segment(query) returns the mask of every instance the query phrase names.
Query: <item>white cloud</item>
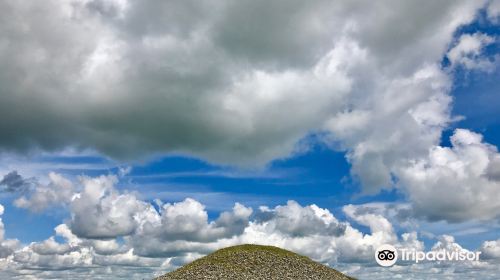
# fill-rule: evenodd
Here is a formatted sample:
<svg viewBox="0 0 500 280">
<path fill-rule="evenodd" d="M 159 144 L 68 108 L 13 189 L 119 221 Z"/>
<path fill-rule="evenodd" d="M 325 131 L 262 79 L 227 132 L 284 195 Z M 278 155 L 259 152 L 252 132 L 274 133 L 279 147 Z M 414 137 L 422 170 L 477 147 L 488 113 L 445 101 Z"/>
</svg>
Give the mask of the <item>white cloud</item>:
<svg viewBox="0 0 500 280">
<path fill-rule="evenodd" d="M 491 241 L 487 241 L 483 242 L 480 248 L 482 253 L 482 256 L 486 259 L 500 260 L 500 240 L 493 240 Z"/>
<path fill-rule="evenodd" d="M 496 147 L 483 142 L 481 135 L 464 129 L 457 129 L 451 138 L 452 147 L 435 146 L 429 150 L 428 158 L 414 161 L 406 166 L 402 166 L 398 174 L 401 184 L 412 202 L 417 215 L 426 217 L 431 220 L 445 220 L 454 222 L 475 219 L 485 220 L 497 218 L 500 214 L 500 203 L 498 199 L 498 191 L 500 187 L 499 174 L 500 155 Z"/>
<path fill-rule="evenodd" d="M 377 235 L 373 237 L 379 239 L 377 244 L 382 244 L 386 243 L 391 244 L 395 243 L 397 241 L 397 237 L 394 232 L 392 224 L 384 217 L 382 215 L 370 213 L 359 213 L 360 208 L 356 207 L 352 205 L 348 205 L 343 208 L 344 213 L 350 218 L 362 225 L 369 227 L 371 232 Z"/>
<path fill-rule="evenodd" d="M 460 65 L 468 69 L 475 69 L 490 72 L 494 70 L 496 62 L 491 60 L 482 53 L 485 47 L 495 42 L 495 38 L 478 32 L 473 34 L 464 34 L 460 36 L 456 45 L 448 51 L 447 56 L 451 64 L 451 67 L 456 67 Z"/>
<path fill-rule="evenodd" d="M 4 238 L 5 231 L 4 226 L 4 225 L 1 219 L 0 220 L 0 240 L 3 240 Z M 3 205 L 0 205 L 0 216 L 4 214 L 4 209 Z"/>
<path fill-rule="evenodd" d="M 462 246 L 455 242 L 455 240 L 453 236 L 445 235 L 439 237 L 438 241 L 432 246 L 432 250 L 435 251 L 443 250 L 452 251 L 458 251 L 463 250 Z"/>
<path fill-rule="evenodd" d="M 350 272 L 360 277 L 367 271 L 374 269 L 373 253 L 375 248 L 384 243 L 389 243 L 399 247 L 424 249 L 423 242 L 419 240 L 416 232 L 409 232 L 398 235 L 390 220 L 399 216 L 406 206 L 377 204 L 347 205 L 342 209 L 349 221 L 339 221 L 329 210 L 313 205 L 303 206 L 293 201 L 271 208 L 263 205 L 254 213 L 252 209 L 237 203 L 231 211 L 222 213 L 210 222 L 204 205 L 192 199 L 170 204 L 159 203 L 159 210 L 155 210 L 148 202 L 137 199 L 133 193 L 121 193 L 115 189 L 116 177 L 110 175 L 92 178 L 88 177 L 79 178 L 82 189 L 69 204 L 72 218 L 55 228 L 55 235 L 45 240 L 22 246 L 15 240 L 3 240 L 0 259 L 1 275 L 43 278 L 72 278 L 83 273 L 87 275 L 94 273 L 100 277 L 132 275 L 144 278 L 163 273 L 219 248 L 244 243 L 254 243 L 278 246 L 298 252 L 319 261 Z M 442 236 L 433 248 L 459 248 L 452 236 Z M 496 242 L 484 243 L 481 249 L 491 259 L 495 258 Z M 472 273 L 480 268 L 493 271 L 488 262 L 465 265 Z M 418 273 L 410 266 L 404 264 L 395 270 L 391 270 L 390 274 Z M 459 139 L 465 143 L 477 143 L 477 135 L 469 134 Z M 442 275 L 446 272 L 440 268 L 431 266 L 434 275 Z M 388 277 L 386 272 L 375 268 L 373 274 Z M 88 219 L 74 219 L 78 215 L 84 215 L 78 211 L 86 212 Z M 368 234 L 359 229 L 357 225 L 369 227 Z M 367 269 L 360 271 L 355 269 L 360 263 Z M 101 209 L 98 215 L 88 209 Z M 91 229 L 90 224 L 102 228 Z"/>
<path fill-rule="evenodd" d="M 193 199 L 188 198 L 181 202 L 163 205 L 161 212 L 152 222 L 145 221 L 139 230 L 137 236 L 144 236 L 147 238 L 157 238 L 160 240 L 183 240 L 197 242 L 208 242 L 223 238 L 227 238 L 236 235 L 241 234 L 248 223 L 248 220 L 253 210 L 242 205 L 236 202 L 232 212 L 223 212 L 214 222 L 209 222 L 208 218 L 208 214 L 205 210 L 205 206 Z"/>
<path fill-rule="evenodd" d="M 19 245 L 19 241 L 14 239 L 5 239 L 5 227 L 3 223 L 2 218 L 0 217 L 0 259 L 10 256 Z M 2 216 L 4 214 L 4 210 L 5 210 L 4 206 L 0 204 L 0 216 Z M 0 268 L 2 267 L 1 260 L 0 262 Z"/>
<path fill-rule="evenodd" d="M 49 173 L 49 183 L 45 185 L 40 183 L 36 185 L 34 189 L 30 192 L 28 197 L 24 196 L 24 195 L 14 201 L 14 205 L 18 207 L 27 209 L 34 212 L 39 212 L 44 210 L 50 206 L 59 205 L 63 205 L 69 202 L 74 194 L 74 187 L 72 182 L 58 174 L 54 173 Z"/>
<path fill-rule="evenodd" d="M 278 231 L 286 235 L 294 237 L 306 236 L 315 234 L 322 235 L 330 235 L 334 236 L 343 234 L 345 230 L 346 225 L 339 222 L 328 210 L 322 209 L 314 205 L 303 207 L 294 201 L 288 201 L 287 205 L 281 206 L 276 206 L 273 210 L 266 207 L 261 207 L 257 213 L 255 218 L 258 223 L 264 223 L 270 228 L 269 231 Z"/>
<path fill-rule="evenodd" d="M 113 175 L 95 178 L 81 177 L 81 183 L 83 186 L 83 191 L 77 194 L 70 204 L 71 212 L 71 218 L 70 225 L 72 232 L 81 237 L 99 239 L 127 235 L 131 234 L 136 229 L 138 222 L 144 218 L 142 212 L 145 216 L 150 212 L 154 212 L 153 206 L 137 199 L 133 194 L 120 194 L 114 189 L 114 185 L 118 180 Z"/>
<path fill-rule="evenodd" d="M 392 186 L 392 181 L 391 177 L 397 167 L 409 159 L 417 158 L 425 154 L 428 148 L 438 143 L 442 130 L 451 120 L 449 114 L 449 105 L 452 99 L 447 94 L 450 85 L 447 76 L 435 65 L 427 65 L 409 77 L 401 77 L 388 80 L 384 77 L 377 79 L 379 84 L 371 86 L 381 89 L 378 97 L 364 99 L 362 109 L 354 109 L 341 112 L 329 119 L 325 127 L 332 132 L 332 140 L 339 142 L 341 147 L 348 150 L 347 158 L 352 165 L 352 172 L 354 176 L 360 179 L 366 193 L 376 193 L 383 187 L 388 188 Z M 339 124 L 340 122 L 354 125 L 350 126 Z"/>
<path fill-rule="evenodd" d="M 379 215 L 358 215 L 352 211 L 345 210 L 357 222 L 370 226 L 371 234 L 365 234 L 354 228 L 347 222 L 339 222 L 330 211 L 320 208 L 315 205 L 302 206 L 293 201 L 271 208 L 263 206 L 252 216 L 253 210 L 237 203 L 231 211 L 221 213 L 217 219 L 209 221 L 205 206 L 196 200 L 190 199 L 171 204 L 160 205 L 160 210 L 156 211 L 149 203 L 139 200 L 132 193 L 120 193 L 114 188 L 117 178 L 111 175 L 93 178 L 85 177 L 79 179 L 83 189 L 70 202 L 71 219 L 55 228 L 56 235 L 40 242 L 34 242 L 26 246 L 11 250 L 4 255 L 4 263 L 8 271 L 43 269 L 67 270 L 109 266 L 130 266 L 150 268 L 148 274 L 157 269 L 170 269 L 198 256 L 205 254 L 222 247 L 244 243 L 255 243 L 275 245 L 290 249 L 307 255 L 317 260 L 328 263 L 370 261 L 374 246 L 390 241 L 399 242 L 389 222 Z M 401 240 L 405 242 L 410 238 L 404 234 Z M 55 236 L 63 237 L 64 242 L 60 243 Z M 59 180 L 67 180 L 61 176 Z"/>
<path fill-rule="evenodd" d="M 71 251 L 72 247 L 68 244 L 61 244 L 56 242 L 54 238 L 55 237 L 50 237 L 50 238 L 42 242 L 32 244 L 31 249 L 36 253 L 42 255 L 60 255 L 65 254 Z"/>
</svg>

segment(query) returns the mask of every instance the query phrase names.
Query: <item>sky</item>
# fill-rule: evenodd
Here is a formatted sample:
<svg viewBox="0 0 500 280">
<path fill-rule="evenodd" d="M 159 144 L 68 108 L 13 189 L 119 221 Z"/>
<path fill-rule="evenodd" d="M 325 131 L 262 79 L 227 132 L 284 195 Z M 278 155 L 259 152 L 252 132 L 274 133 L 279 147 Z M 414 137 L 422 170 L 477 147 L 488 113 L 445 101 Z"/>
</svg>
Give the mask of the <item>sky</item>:
<svg viewBox="0 0 500 280">
<path fill-rule="evenodd" d="M 0 1 L 0 279 L 148 279 L 174 269 L 219 248 L 246 243 L 273 245 L 297 252 L 360 279 L 498 279 L 500 275 L 500 107 L 500 1 L 288 1 L 94 0 Z M 400 263 L 390 268 L 378 267 L 372 253 L 382 243 L 420 250 L 461 249 L 481 252 L 481 260 L 450 263 Z"/>
</svg>

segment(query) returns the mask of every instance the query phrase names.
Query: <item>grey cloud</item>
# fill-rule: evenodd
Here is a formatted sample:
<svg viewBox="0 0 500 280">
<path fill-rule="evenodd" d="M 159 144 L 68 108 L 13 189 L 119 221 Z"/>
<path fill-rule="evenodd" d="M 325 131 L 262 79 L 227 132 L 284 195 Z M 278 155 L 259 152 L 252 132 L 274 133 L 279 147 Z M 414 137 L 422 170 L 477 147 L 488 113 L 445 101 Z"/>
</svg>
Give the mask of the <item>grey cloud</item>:
<svg viewBox="0 0 500 280">
<path fill-rule="evenodd" d="M 489 178 L 488 179 L 496 181 L 500 181 L 500 155 L 492 158 L 487 170 L 485 175 Z"/>
<path fill-rule="evenodd" d="M 27 151 L 35 147 L 55 151 L 64 147 L 91 148 L 120 159 L 135 159 L 159 153 L 180 152 L 204 158 L 214 162 L 253 165 L 288 156 L 295 151 L 297 142 L 311 132 L 329 130 L 350 155 L 354 175 L 367 184 L 387 186 L 396 158 L 413 156 L 439 139 L 427 135 L 428 125 L 417 124 L 407 113 L 436 95 L 446 95 L 442 88 L 424 88 L 419 81 L 394 90 L 388 86 L 410 78 L 425 66 L 439 61 L 456 27 L 470 21 L 481 3 L 450 1 L 420 5 L 388 1 L 379 3 L 314 1 L 306 5 L 300 1 L 220 1 L 211 4 L 192 1 L 74 1 L 70 4 L 52 1 L 4 1 L 0 10 L 5 21 L 0 30 L 0 35 L 6 43 L 1 45 L 0 70 L 2 123 L 0 129 L 7 132 L 0 140 L 2 150 Z M 345 137 L 324 124 L 338 122 L 337 116 L 351 110 L 363 110 L 371 107 L 373 131 L 362 132 L 367 126 L 353 127 L 353 137 Z M 384 149 L 367 151 L 366 158 L 378 168 L 379 173 L 366 171 L 374 168 L 363 165 L 365 154 L 358 152 L 361 146 L 369 147 L 387 136 L 400 133 L 400 143 L 395 135 L 392 148 L 412 138 L 415 143 L 395 151 Z M 393 100 L 392 90 L 408 93 L 408 99 L 388 115 L 376 100 Z M 447 80 L 439 71 L 434 71 L 424 83 Z M 449 104 L 444 102 L 436 110 L 446 113 Z M 376 17 L 374 10 L 385 10 L 384 16 Z M 392 128 L 386 127 L 396 119 L 402 119 Z"/>
<path fill-rule="evenodd" d="M 47 1 L 44 6 L 35 2 L 3 3 L 8 24 L 0 27 L 0 32 L 9 43 L 0 54 L 1 65 L 12 65 L 7 71 L 0 71 L 3 121 L 0 125 L 1 131 L 10 131 L 0 141 L 3 148 L 26 150 L 34 145 L 53 150 L 68 145 L 94 148 L 112 156 L 133 158 L 160 152 L 179 151 L 221 162 L 254 164 L 289 155 L 300 138 L 312 131 L 326 129 L 348 154 L 353 176 L 358 177 L 369 194 L 391 185 L 396 169 L 408 160 L 425 158 L 429 149 L 438 144 L 441 131 L 450 121 L 449 77 L 437 67 L 429 66 L 441 58 L 456 27 L 469 21 L 477 7 L 457 2 L 444 2 L 416 7 L 411 4 L 350 4 L 341 5 L 319 1 L 309 5 L 275 2 L 270 6 L 264 2 L 223 3 L 210 7 L 185 1 L 130 2 L 127 8 L 110 1 L 94 1 L 84 6 L 61 7 L 56 1 Z M 80 237 L 97 239 L 133 235 L 138 229 L 149 230 L 159 240 L 173 240 L 185 236 L 191 242 L 212 240 L 241 234 L 249 220 L 228 212 L 211 224 L 202 214 L 161 220 L 160 224 L 172 225 L 161 231 L 152 225 L 140 225 L 136 212 L 152 213 L 149 206 L 129 195 L 110 195 L 106 198 L 94 199 L 84 192 L 72 204 L 71 230 Z M 276 209 L 260 214 L 261 222 L 273 223 L 277 230 L 290 236 L 305 236 L 319 231 L 341 236 L 346 227 L 336 223 L 327 225 L 309 209 L 304 210 L 304 223 L 293 222 L 289 216 Z M 18 206 L 38 211 L 60 201 L 67 204 L 71 197 L 68 191 L 62 197 L 47 187 L 16 202 Z M 467 219 L 484 213 L 461 213 L 462 208 L 439 211 L 420 201 L 414 182 L 406 179 L 410 196 L 416 198 L 418 212 L 432 219 L 450 218 L 452 212 L 460 216 L 452 219 Z M 372 9 L 388 9 L 388 17 L 372 18 Z M 495 165 L 491 164 L 487 173 L 491 178 L 495 178 Z M 15 17 L 27 18 L 27 30 Z M 179 226 L 174 230 L 178 224 L 192 226 L 192 230 Z M 355 23 L 350 30 L 346 22 Z"/>
<path fill-rule="evenodd" d="M 85 177 L 80 180 L 83 186 L 83 191 L 77 195 L 75 199 L 69 204 L 72 212 L 72 216 L 69 224 L 72 231 L 75 235 L 82 238 L 97 239 L 106 239 L 129 235 L 135 231 L 137 224 L 137 220 L 142 217 L 135 216 L 139 213 L 154 211 L 151 205 L 138 200 L 133 195 L 125 194 L 117 194 L 113 186 L 118 179 L 114 176 L 102 176 L 97 178 L 89 178 Z"/>
<path fill-rule="evenodd" d="M 309 3 L 282 1 L 220 1 L 215 4 L 199 3 L 195 1 L 76 1 L 71 2 L 47 1 L 5 1 L 0 4 L 0 16 L 5 22 L 0 28 L 0 110 L 2 119 L 0 130 L 7 132 L 0 140 L 0 150 L 25 152 L 33 149 L 56 150 L 66 147 L 90 148 L 119 159 L 137 159 L 161 153 L 177 152 L 195 156 L 218 163 L 255 166 L 299 152 L 298 141 L 311 132 L 326 132 L 324 140 L 347 153 L 346 158 L 352 166 L 351 173 L 364 187 L 363 191 L 371 195 L 383 188 L 398 187 L 407 193 L 421 213 L 432 219 L 469 219 L 476 216 L 491 217 L 481 210 L 471 213 L 452 207 L 443 212 L 420 201 L 421 196 L 434 198 L 438 188 L 420 192 L 415 179 L 401 168 L 428 161 L 429 151 L 439 146 L 442 130 L 452 122 L 450 90 L 452 86 L 452 74 L 440 65 L 457 29 L 473 20 L 478 10 L 486 4 L 482 1 L 440 1 L 427 4 L 359 1 L 340 2 L 316 1 Z M 118 234 L 127 236 L 153 225 L 138 225 L 135 212 L 149 207 L 128 194 L 111 194 L 96 199 L 84 191 L 71 205 L 75 214 L 70 224 L 75 233 L 88 238 L 111 238 Z M 161 237 L 186 234 L 194 240 L 207 240 L 240 232 L 246 221 L 229 215 L 209 224 L 202 215 L 191 217 L 192 226 L 206 228 L 208 235 L 190 235 L 188 231 L 167 232 Z M 56 203 L 70 204 L 72 191 L 56 192 L 51 189 L 60 184 L 42 188 L 16 201 L 17 206 L 39 211 Z M 309 230 L 298 223 L 295 227 L 282 226 L 276 218 L 275 225 L 292 236 L 307 234 Z M 492 163 L 482 176 L 496 177 L 496 166 Z M 310 215 L 313 226 L 323 229 L 323 225 Z M 118 201 L 115 209 L 106 200 Z"/>
<path fill-rule="evenodd" d="M 96 12 L 107 18 L 113 19 L 118 17 L 125 12 L 125 6 L 121 5 L 119 1 L 93 0 L 95 1 L 90 1 L 86 3 L 86 7 L 92 12 Z"/>
<path fill-rule="evenodd" d="M 36 253 L 42 255 L 59 255 L 68 253 L 72 251 L 71 245 L 67 244 L 61 244 L 57 243 L 53 237 L 52 237 L 42 242 L 32 244 L 32 250 Z"/>
<path fill-rule="evenodd" d="M 5 175 L 4 176 L 0 182 L 0 186 L 3 186 L 2 190 L 6 192 L 13 192 L 11 193 L 17 192 L 21 193 L 28 190 L 34 185 L 35 181 L 33 178 L 24 178 L 15 171 L 11 171 Z"/>
<path fill-rule="evenodd" d="M 230 237 L 240 235 L 242 234 L 249 223 L 249 219 L 253 211 L 252 209 L 244 206 L 244 205 L 238 203 L 233 207 L 233 211 L 229 212 L 228 211 L 221 213 L 219 217 L 214 221 L 215 228 L 222 228 L 225 230 L 221 237 Z"/>
<path fill-rule="evenodd" d="M 244 1 L 240 3 L 229 1 L 224 8 L 224 16 L 216 22 L 215 35 L 217 42 L 232 55 L 235 59 L 265 67 L 282 69 L 286 67 L 297 68 L 310 67 L 316 63 L 322 56 L 328 52 L 336 35 L 335 19 L 330 15 L 340 9 L 331 1 L 314 1 L 307 3 L 300 1 L 275 1 L 271 2 L 258 0 L 260 1 Z"/>
<path fill-rule="evenodd" d="M 14 249 L 12 248 L 1 245 L 0 246 L 0 258 L 7 258 L 7 257 L 12 255 L 14 253 Z"/>
<path fill-rule="evenodd" d="M 500 15 L 500 1 L 496 0 L 491 0 L 493 1 L 489 1 L 489 5 L 488 5 L 486 10 L 488 19 L 494 23 L 499 23 Z"/>
</svg>

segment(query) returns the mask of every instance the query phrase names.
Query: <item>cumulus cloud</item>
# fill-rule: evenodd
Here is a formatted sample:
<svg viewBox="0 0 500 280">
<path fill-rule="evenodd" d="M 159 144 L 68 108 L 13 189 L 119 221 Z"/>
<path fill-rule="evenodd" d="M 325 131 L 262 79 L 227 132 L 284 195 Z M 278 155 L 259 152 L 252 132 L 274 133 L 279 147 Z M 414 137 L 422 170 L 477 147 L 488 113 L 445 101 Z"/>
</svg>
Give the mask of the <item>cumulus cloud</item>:
<svg viewBox="0 0 500 280">
<path fill-rule="evenodd" d="M 294 201 L 288 201 L 287 205 L 281 206 L 277 206 L 273 209 L 264 206 L 259 209 L 255 216 L 255 220 L 260 223 L 266 223 L 268 227 L 271 227 L 273 231 L 278 231 L 284 234 L 297 237 L 318 234 L 322 234 L 336 236 L 344 234 L 346 226 L 345 224 L 339 222 L 328 210 L 322 209 L 314 205 L 303 207 Z"/>
<path fill-rule="evenodd" d="M 75 195 L 70 205 L 72 214 L 70 225 L 73 232 L 79 236 L 89 238 L 109 238 L 131 234 L 136 229 L 137 220 L 142 218 L 137 214 L 147 211 L 153 211 L 151 206 L 141 201 L 137 200 L 135 196 L 128 194 L 118 194 L 114 188 L 114 184 L 118 181 L 114 175 L 92 178 L 84 177 L 80 179 L 83 186 L 83 191 Z"/>
<path fill-rule="evenodd" d="M 225 212 L 221 213 L 220 217 L 212 223 L 208 223 L 208 216 L 202 204 L 192 199 L 188 199 L 179 203 L 165 205 L 162 210 L 161 217 L 162 222 L 159 234 L 165 238 L 179 239 L 182 235 L 182 239 L 194 241 L 205 241 L 216 240 L 225 237 L 230 237 L 234 235 L 241 234 L 248 223 L 248 219 L 253 210 L 238 203 L 233 207 L 233 212 Z"/>
<path fill-rule="evenodd" d="M 500 217 L 500 203 L 498 199 L 498 191 L 500 187 L 499 174 L 500 155 L 496 147 L 482 141 L 482 135 L 463 129 L 456 129 L 451 138 L 451 147 L 436 146 L 430 149 L 427 159 L 417 160 L 406 166 L 402 167 L 398 175 L 414 207 L 416 214 L 432 220 L 445 220 L 455 222 L 471 219 L 481 219 L 485 220 Z"/>
<path fill-rule="evenodd" d="M 441 236 L 440 236 L 437 242 L 432 246 L 432 250 L 435 251 L 443 250 L 452 251 L 459 251 L 463 250 L 462 246 L 455 242 L 455 238 L 453 236 L 447 235 L 443 235 Z"/>
<path fill-rule="evenodd" d="M 364 233 L 354 227 L 348 221 L 340 222 L 329 210 L 313 205 L 303 206 L 293 201 L 271 208 L 262 205 L 257 212 L 237 202 L 231 211 L 222 212 L 217 218 L 210 220 L 203 204 L 190 198 L 180 202 L 163 204 L 159 201 L 157 210 L 150 203 L 137 199 L 133 193 L 118 192 L 115 187 L 117 179 L 114 175 L 93 178 L 83 177 L 78 180 L 82 187 L 80 191 L 76 190 L 73 198 L 68 202 L 71 219 L 55 228 L 55 235 L 43 241 L 32 243 L 23 247 L 12 248 L 4 254 L 2 262 L 8 271 L 33 270 L 41 269 L 62 270 L 109 266 L 130 266 L 150 268 L 150 272 L 171 269 L 188 261 L 222 247 L 244 243 L 253 243 L 275 245 L 301 252 L 317 260 L 330 264 L 372 261 L 373 248 L 385 242 L 407 242 L 411 237 L 404 235 L 399 240 L 389 222 L 381 216 L 355 213 L 353 206 L 348 206 L 345 211 L 352 219 L 361 224 L 370 226 L 370 234 Z M 59 175 L 51 174 L 61 181 L 68 180 Z"/>
<path fill-rule="evenodd" d="M 31 191 L 15 200 L 14 205 L 18 207 L 27 209 L 34 212 L 39 212 L 44 210 L 50 206 L 57 205 L 65 205 L 71 200 L 74 194 L 74 187 L 73 183 L 59 174 L 55 173 L 49 173 L 49 183 L 47 184 L 37 183 L 35 188 Z"/>
<path fill-rule="evenodd" d="M 364 213 L 364 211 L 359 211 L 363 208 L 359 208 L 352 205 L 348 205 L 343 208 L 344 213 L 349 217 L 358 223 L 365 226 L 369 227 L 372 232 L 380 236 L 376 237 L 380 239 L 379 243 L 382 244 L 386 243 L 390 244 L 394 243 L 397 239 L 392 225 L 386 218 L 379 214 L 369 213 L 371 212 Z"/>
<path fill-rule="evenodd" d="M 458 27 L 471 22 L 484 1 L 441 1 L 428 4 L 360 1 L 336 2 L 320 0 L 305 4 L 300 1 L 277 1 L 271 4 L 266 1 L 219 1 L 210 5 L 181 1 L 126 1 L 74 0 L 63 3 L 53 1 L 5 1 L 0 8 L 5 22 L 0 29 L 1 45 L 0 61 L 1 107 L 4 120 L 0 129 L 8 132 L 0 141 L 1 150 L 27 151 L 35 147 L 52 150 L 68 146 L 91 148 L 117 158 L 135 158 L 165 152 L 179 152 L 197 156 L 216 162 L 255 165 L 289 155 L 295 151 L 297 142 L 311 132 L 326 131 L 333 134 L 328 138 L 348 153 L 347 159 L 353 164 L 352 173 L 367 187 L 365 192 L 372 193 L 391 185 L 391 173 L 403 158 L 415 158 L 437 143 L 442 129 L 450 120 L 450 77 L 440 67 L 440 62 Z"/>
<path fill-rule="evenodd" d="M 451 63 L 451 67 L 456 67 L 460 65 L 468 69 L 476 69 L 490 72 L 494 70 L 496 62 L 491 60 L 482 53 L 485 47 L 495 42 L 495 38 L 481 33 L 475 33 L 473 34 L 464 34 L 460 36 L 456 45 L 447 53 L 447 57 Z"/>
<path fill-rule="evenodd" d="M 500 240 L 494 240 L 490 241 L 487 241 L 483 242 L 480 248 L 482 253 L 482 257 L 486 258 L 484 259 L 500 260 Z"/>
<path fill-rule="evenodd" d="M 3 223 L 1 228 L 0 251 L 0 275 L 8 277 L 31 276 L 41 279 L 48 278 L 78 278 L 81 273 L 88 275 L 92 273 L 104 278 L 117 278 L 134 275 L 140 278 L 151 277 L 168 271 L 222 247 L 245 243 L 251 243 L 277 246 L 292 250 L 360 277 L 369 271 L 382 278 L 397 275 L 416 273 L 410 265 L 403 263 L 394 270 L 385 270 L 376 266 L 373 257 L 374 249 L 386 242 L 401 247 L 423 250 L 424 245 L 415 231 L 399 233 L 390 220 L 406 209 L 407 205 L 385 205 L 379 204 L 347 205 L 342 208 L 347 220 L 340 221 L 329 210 L 313 205 L 301 205 L 294 201 L 273 207 L 261 206 L 256 211 L 237 202 L 230 211 L 220 213 L 218 217 L 209 220 L 204 204 L 189 198 L 179 202 L 163 204 L 157 201 L 157 209 L 148 202 L 138 199 L 134 193 L 121 192 L 116 189 L 117 177 L 109 175 L 97 177 L 81 177 L 75 185 L 81 184 L 82 188 L 75 191 L 74 199 L 68 201 L 71 218 L 56 227 L 54 235 L 45 240 L 24 245 L 15 240 L 4 240 L 3 235 Z M 479 268 L 492 272 L 491 262 L 495 260 L 497 248 L 495 241 L 488 241 L 482 245 L 481 250 L 487 257 L 484 262 L 464 265 L 475 274 Z M 463 248 L 450 236 L 440 236 L 431 250 Z M 447 270 L 425 264 L 428 269 L 434 269 L 433 275 L 439 276 L 457 267 L 448 265 Z M 86 213 L 87 219 L 75 218 Z M 360 265 L 365 266 L 366 270 L 355 269 Z M 367 227 L 368 231 L 362 229 L 358 226 Z"/>
<path fill-rule="evenodd" d="M 188 198 L 181 202 L 163 205 L 160 211 L 157 215 L 152 215 L 140 225 L 135 235 L 131 236 L 130 240 L 138 255 L 158 257 L 162 256 L 166 257 L 179 255 L 179 252 L 192 252 L 205 253 L 219 246 L 217 241 L 231 238 L 241 235 L 248 225 L 252 209 L 237 203 L 231 212 L 222 212 L 216 220 L 209 222 L 207 213 L 204 205 L 195 200 Z"/>
</svg>

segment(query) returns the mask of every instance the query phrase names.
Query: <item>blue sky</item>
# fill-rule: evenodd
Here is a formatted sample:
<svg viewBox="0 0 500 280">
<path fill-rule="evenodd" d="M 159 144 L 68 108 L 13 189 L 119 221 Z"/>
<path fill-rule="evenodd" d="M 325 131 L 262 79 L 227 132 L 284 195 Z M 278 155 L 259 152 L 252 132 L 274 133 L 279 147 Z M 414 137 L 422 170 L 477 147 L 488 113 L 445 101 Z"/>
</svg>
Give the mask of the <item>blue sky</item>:
<svg viewBox="0 0 500 280">
<path fill-rule="evenodd" d="M 392 279 L 395 275 L 424 280 L 430 267 L 437 278 L 451 271 L 456 278 L 480 274 L 486 279 L 498 279 L 500 255 L 500 153 L 499 43 L 500 1 L 433 3 L 361 3 L 313 1 L 309 6 L 302 3 L 220 2 L 212 6 L 177 1 L 141 3 L 125 0 L 74 0 L 69 4 L 4 1 L 0 6 L 9 24 L 0 28 L 0 60 L 0 128 L 4 132 L 0 144 L 0 203 L 2 207 L 0 234 L 0 275 L 7 277 L 67 277 L 78 279 L 96 273 L 103 279 L 152 276 L 163 273 L 218 248 L 243 243 L 271 244 L 293 250 L 360 278 Z M 429 263 L 414 267 L 403 265 L 394 271 L 374 266 L 373 250 L 382 243 L 427 250 L 461 247 L 484 254 L 482 262 L 439 266 Z"/>
</svg>

